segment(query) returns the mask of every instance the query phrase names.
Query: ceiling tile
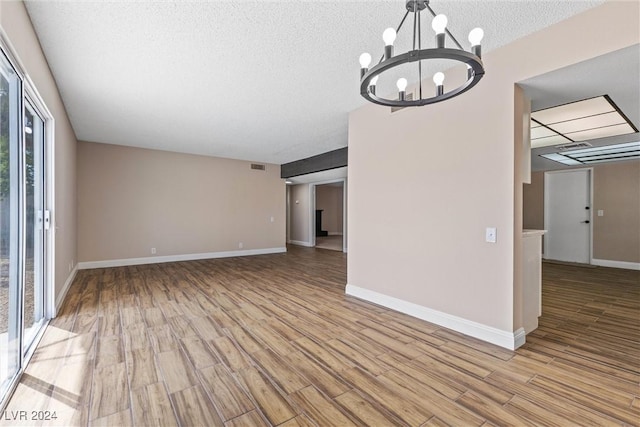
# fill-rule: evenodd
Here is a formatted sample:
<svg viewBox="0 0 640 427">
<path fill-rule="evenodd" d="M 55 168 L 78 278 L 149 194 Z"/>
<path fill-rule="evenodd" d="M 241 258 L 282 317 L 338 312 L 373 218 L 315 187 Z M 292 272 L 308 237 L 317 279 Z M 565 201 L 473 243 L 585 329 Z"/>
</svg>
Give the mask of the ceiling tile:
<svg viewBox="0 0 640 427">
<path fill-rule="evenodd" d="M 554 130 L 560 133 L 565 134 L 608 126 L 627 123 L 617 111 L 613 111 L 608 113 L 567 121 L 551 125 Z"/>
<path fill-rule="evenodd" d="M 634 131 L 629 124 L 625 123 L 618 125 L 610 126 L 602 128 L 588 130 L 567 134 L 567 136 L 575 141 L 583 141 L 614 136 L 627 134 L 634 133 Z"/>
<path fill-rule="evenodd" d="M 536 139 L 531 141 L 531 149 L 536 148 L 549 146 L 556 145 L 566 144 L 572 142 L 572 141 L 560 135 L 556 135 L 548 137 Z"/>
<path fill-rule="evenodd" d="M 541 123 L 548 125 L 584 117 L 610 112 L 615 110 L 607 100 L 603 96 L 589 99 L 546 109 L 534 112 L 531 115 L 532 118 Z"/>
</svg>

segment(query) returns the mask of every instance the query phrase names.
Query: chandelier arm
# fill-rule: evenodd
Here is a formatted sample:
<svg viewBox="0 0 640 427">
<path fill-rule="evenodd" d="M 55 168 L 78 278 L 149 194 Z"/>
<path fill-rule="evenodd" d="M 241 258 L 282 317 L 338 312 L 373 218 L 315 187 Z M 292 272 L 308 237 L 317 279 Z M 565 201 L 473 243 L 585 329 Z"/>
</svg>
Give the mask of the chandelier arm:
<svg viewBox="0 0 640 427">
<path fill-rule="evenodd" d="M 417 17 L 419 13 L 417 7 L 413 13 L 414 17 L 413 26 L 413 38 L 412 42 L 413 50 L 417 49 L 416 48 L 416 37 L 417 21 Z"/>
<path fill-rule="evenodd" d="M 396 30 L 396 34 L 398 33 L 405 21 L 409 13 L 409 11 L 408 9 L 401 21 Z M 384 54 L 383 54 L 380 59 L 378 63 L 379 65 L 384 59 Z"/>
<path fill-rule="evenodd" d="M 419 81 L 419 99 L 422 99 L 422 61 L 418 61 Z M 421 16 L 422 15 L 418 14 L 418 50 L 422 50 L 421 45 Z"/>
<path fill-rule="evenodd" d="M 449 28 L 445 28 L 445 30 L 446 34 L 450 37 L 457 46 L 459 49 L 464 50 L 464 49 L 457 40 L 448 29 Z M 431 7 L 427 4 L 426 7 L 429 10 L 433 17 L 437 16 L 436 15 L 436 14 Z"/>
</svg>

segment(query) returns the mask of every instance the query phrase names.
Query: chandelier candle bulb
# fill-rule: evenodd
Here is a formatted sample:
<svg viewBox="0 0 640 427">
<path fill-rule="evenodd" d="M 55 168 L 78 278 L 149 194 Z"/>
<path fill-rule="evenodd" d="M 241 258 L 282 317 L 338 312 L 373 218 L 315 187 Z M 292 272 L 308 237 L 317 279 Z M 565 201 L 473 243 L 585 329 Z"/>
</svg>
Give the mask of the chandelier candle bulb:
<svg viewBox="0 0 640 427">
<path fill-rule="evenodd" d="M 440 15 L 435 16 L 432 22 L 432 27 L 436 34 L 436 42 L 437 48 L 445 48 L 445 32 L 448 21 L 447 17 L 443 14 L 438 14 Z"/>
<path fill-rule="evenodd" d="M 436 85 L 436 96 L 440 96 L 444 94 L 444 89 L 443 84 L 445 77 L 445 75 L 441 72 L 439 72 L 434 75 L 433 80 Z"/>
<path fill-rule="evenodd" d="M 370 83 L 369 88 L 370 93 L 375 95 L 376 86 L 379 76 L 376 76 L 372 78 Z"/>
<path fill-rule="evenodd" d="M 383 33 L 383 40 L 385 43 L 385 52 L 384 56 L 385 60 L 391 58 L 393 55 L 393 44 L 397 36 L 396 31 L 392 28 L 387 28 Z"/>
<path fill-rule="evenodd" d="M 399 98 L 401 101 L 405 100 L 405 91 L 408 83 L 406 79 L 404 78 L 400 78 L 397 82 L 397 87 L 399 91 Z"/>
<path fill-rule="evenodd" d="M 359 60 L 361 67 L 361 79 L 367 71 L 372 59 L 370 54 L 365 52 L 360 55 Z"/>
<path fill-rule="evenodd" d="M 472 53 L 481 58 L 481 42 L 484 36 L 484 31 L 480 28 L 474 28 L 469 34 L 468 39 L 472 46 Z"/>
</svg>

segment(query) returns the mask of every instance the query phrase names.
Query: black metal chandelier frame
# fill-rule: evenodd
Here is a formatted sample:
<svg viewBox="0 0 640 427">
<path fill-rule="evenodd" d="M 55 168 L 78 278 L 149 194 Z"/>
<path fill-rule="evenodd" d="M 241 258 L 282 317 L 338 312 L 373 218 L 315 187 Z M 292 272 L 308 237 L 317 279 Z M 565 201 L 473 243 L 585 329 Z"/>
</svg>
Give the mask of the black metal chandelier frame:
<svg viewBox="0 0 640 427">
<path fill-rule="evenodd" d="M 381 105 L 393 107 L 401 107 L 422 106 L 439 102 L 455 97 L 467 91 L 476 85 L 482 78 L 485 72 L 483 63 L 481 59 L 481 50 L 480 45 L 472 46 L 472 52 L 466 52 L 460 44 L 446 27 L 444 33 L 436 35 L 436 41 L 437 47 L 433 48 L 422 49 L 420 12 L 427 9 L 435 19 L 437 15 L 429 5 L 429 0 L 406 0 L 406 6 L 407 10 L 396 30 L 398 34 L 409 14 L 413 13 L 413 49 L 405 53 L 394 56 L 392 46 L 385 46 L 385 52 L 376 65 L 371 68 L 361 68 L 360 92 L 363 97 L 371 102 Z M 442 86 L 438 87 L 435 96 L 423 99 L 422 76 L 422 60 L 444 59 L 456 61 L 468 65 L 467 76 L 467 81 L 457 88 L 444 92 Z M 375 87 L 371 84 L 373 79 L 385 72 L 400 65 L 414 62 L 418 62 L 418 99 L 404 99 L 404 90 L 398 99 L 389 99 L 376 95 Z M 445 33 L 459 49 L 445 48 Z"/>
</svg>

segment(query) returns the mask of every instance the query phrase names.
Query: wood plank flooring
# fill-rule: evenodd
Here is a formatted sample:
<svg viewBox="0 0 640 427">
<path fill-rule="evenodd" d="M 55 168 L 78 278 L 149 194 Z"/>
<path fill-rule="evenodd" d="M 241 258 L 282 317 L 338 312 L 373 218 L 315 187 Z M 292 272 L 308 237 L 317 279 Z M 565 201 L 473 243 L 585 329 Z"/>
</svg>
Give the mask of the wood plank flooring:
<svg viewBox="0 0 640 427">
<path fill-rule="evenodd" d="M 79 271 L 58 317 L 51 322 L 4 415 L 1 425 L 182 426 L 299 426 L 402 425 L 419 426 L 640 425 L 640 274 L 632 271 L 544 264 L 543 311 L 539 329 L 528 336 L 526 346 L 512 352 L 344 295 L 347 255 L 332 251 L 292 247 L 284 254 Z M 7 414 L 20 411 L 55 411 L 56 421 L 7 420 Z"/>
</svg>

